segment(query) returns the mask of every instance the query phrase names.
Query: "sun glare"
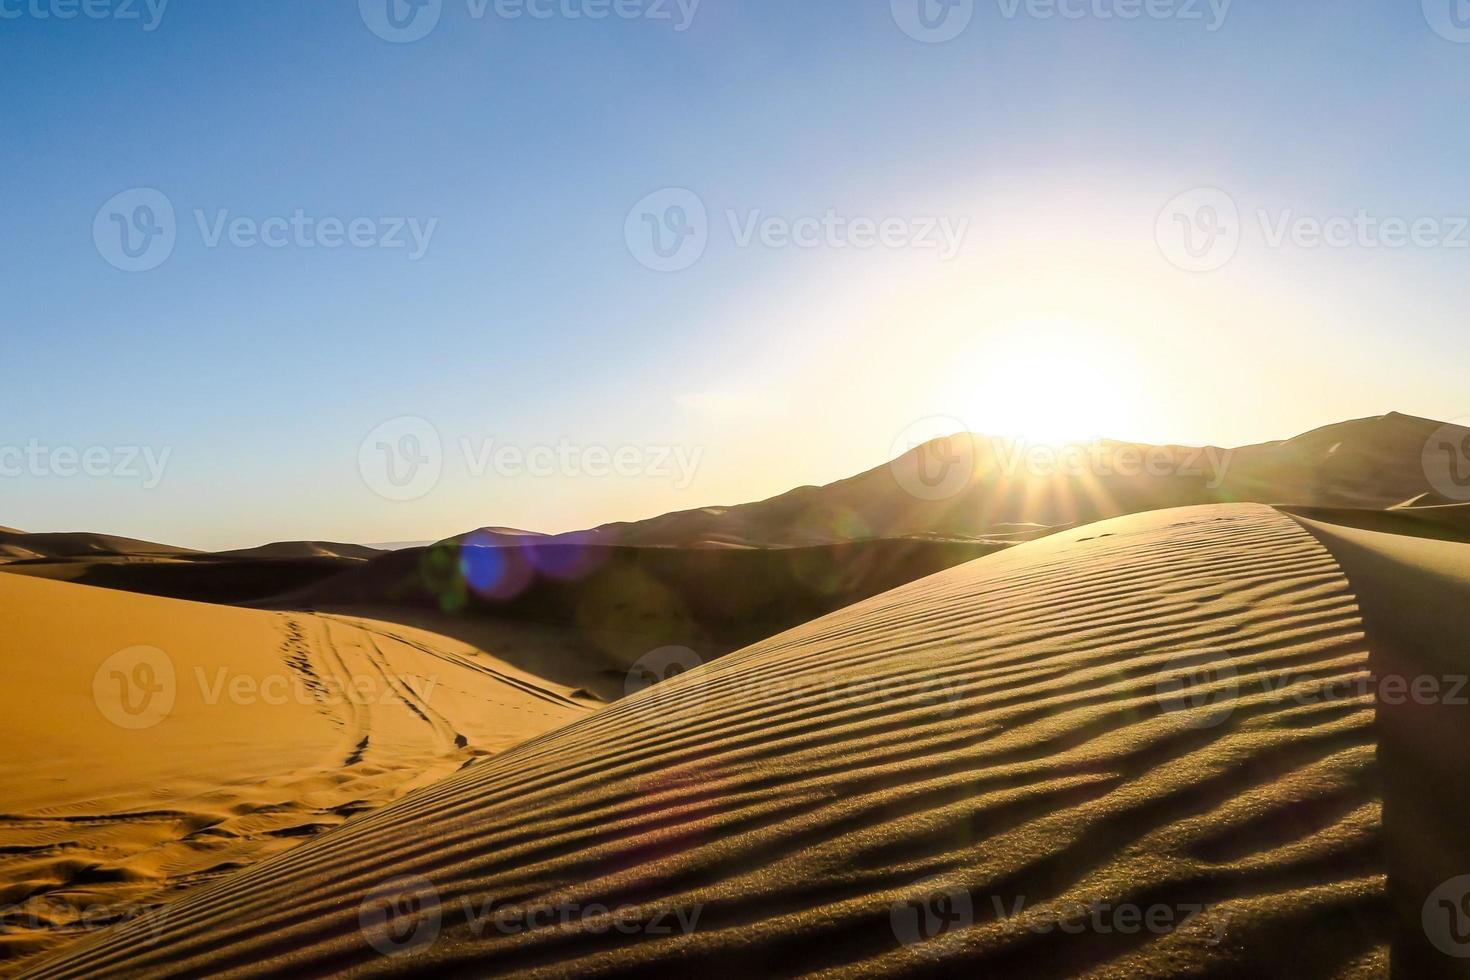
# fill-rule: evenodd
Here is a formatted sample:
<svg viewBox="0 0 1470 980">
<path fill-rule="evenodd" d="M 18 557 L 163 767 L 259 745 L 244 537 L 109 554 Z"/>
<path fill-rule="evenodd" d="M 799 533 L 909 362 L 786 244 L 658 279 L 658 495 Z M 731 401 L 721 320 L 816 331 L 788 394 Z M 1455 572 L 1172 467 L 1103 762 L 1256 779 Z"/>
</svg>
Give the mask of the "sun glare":
<svg viewBox="0 0 1470 980">
<path fill-rule="evenodd" d="M 962 419 L 972 431 L 1045 443 L 1084 441 L 1103 438 L 1136 439 L 1139 421 L 1129 380 L 1137 372 L 1128 370 L 1127 360 L 1105 343 L 1105 329 L 1068 320 L 1018 320 L 974 343 L 963 360 L 964 376 L 953 383 L 952 402 L 963 410 Z"/>
</svg>

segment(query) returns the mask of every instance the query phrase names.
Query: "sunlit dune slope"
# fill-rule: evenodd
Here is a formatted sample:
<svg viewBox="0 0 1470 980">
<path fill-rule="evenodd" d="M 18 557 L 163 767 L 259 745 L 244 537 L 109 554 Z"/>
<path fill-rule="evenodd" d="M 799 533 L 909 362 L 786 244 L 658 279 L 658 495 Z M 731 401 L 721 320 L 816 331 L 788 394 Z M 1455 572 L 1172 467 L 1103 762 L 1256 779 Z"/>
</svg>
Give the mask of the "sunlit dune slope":
<svg viewBox="0 0 1470 980">
<path fill-rule="evenodd" d="M 1264 507 L 1234 504 L 1150 513 L 1071 531 L 934 575 L 760 643 L 515 748 L 177 902 L 165 914 L 86 940 L 37 967 L 36 976 L 325 974 L 728 976 L 782 974 L 1026 976 L 1159 975 L 1320 976 L 1383 972 L 1387 921 L 1371 699 L 1355 690 L 1368 658 L 1355 601 L 1336 562 L 1295 520 Z M 1140 909 L 1158 928 L 1075 928 L 1091 906 Z"/>
<path fill-rule="evenodd" d="M 265 857 L 483 756 L 579 716 L 586 709 L 563 691 L 451 640 L 397 626 L 194 604 L 3 574 L 0 578 L 0 648 L 7 682 L 0 689 L 0 826 L 0 964 L 45 948 Z"/>
</svg>

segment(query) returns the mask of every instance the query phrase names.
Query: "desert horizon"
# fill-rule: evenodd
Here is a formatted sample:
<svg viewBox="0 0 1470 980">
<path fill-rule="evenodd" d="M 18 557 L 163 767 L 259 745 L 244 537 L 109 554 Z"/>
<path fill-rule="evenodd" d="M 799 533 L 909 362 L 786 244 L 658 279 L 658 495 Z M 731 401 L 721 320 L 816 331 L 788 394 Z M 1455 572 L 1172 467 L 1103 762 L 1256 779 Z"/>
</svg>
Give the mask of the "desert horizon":
<svg viewBox="0 0 1470 980">
<path fill-rule="evenodd" d="M 0 875 L 11 884 L 0 966 L 21 975 L 673 972 L 804 972 L 835 954 L 855 973 L 991 967 L 1031 976 L 1081 971 L 1294 973 L 1303 960 L 1334 975 L 1432 975 L 1459 934 L 1440 927 L 1436 902 L 1465 854 L 1461 753 L 1424 754 L 1426 728 L 1450 745 L 1465 734 L 1470 693 L 1455 630 L 1470 595 L 1469 429 L 1391 412 L 1233 451 L 1109 442 L 1036 446 L 948 433 L 832 485 L 559 535 L 486 527 L 397 552 L 311 540 L 214 554 L 97 533 L 0 531 L 0 586 L 20 683 L 6 688 L 5 838 Z M 762 896 L 777 909 L 754 921 L 738 909 Z M 1079 878 L 1059 864 L 1067 854 L 1097 866 Z M 1285 958 L 1271 937 L 1288 929 L 1299 949 Z M 578 853 L 609 868 L 577 871 Z M 772 881 L 737 873 L 749 861 Z M 823 925 L 800 913 L 819 901 Z"/>
<path fill-rule="evenodd" d="M 379 0 L 181 5 L 162 0 L 0 0 L 0 162 L 0 337 L 0 978 L 582 978 L 1470 979 L 1470 400 L 1462 351 L 1467 305 L 1470 0 L 1355 7 L 1201 0 Z"/>
</svg>

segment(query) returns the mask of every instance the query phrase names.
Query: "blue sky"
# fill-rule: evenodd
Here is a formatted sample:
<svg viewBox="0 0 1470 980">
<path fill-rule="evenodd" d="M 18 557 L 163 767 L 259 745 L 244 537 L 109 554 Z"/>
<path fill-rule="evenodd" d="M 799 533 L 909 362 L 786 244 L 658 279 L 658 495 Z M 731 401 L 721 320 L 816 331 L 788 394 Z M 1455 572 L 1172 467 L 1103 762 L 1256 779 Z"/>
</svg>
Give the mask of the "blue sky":
<svg viewBox="0 0 1470 980">
<path fill-rule="evenodd" d="M 433 538 L 485 523 L 558 530 L 764 496 L 878 465 L 911 422 L 942 415 L 982 431 L 1240 444 L 1391 409 L 1449 419 L 1470 415 L 1461 348 L 1470 284 L 1454 218 L 1469 214 L 1470 48 L 1434 6 L 1235 2 L 1227 10 L 1158 0 L 1154 15 L 1114 18 L 1121 0 L 1073 0 L 1066 18 L 1007 0 L 978 0 L 967 28 L 943 44 L 908 36 L 888 0 L 702 1 L 623 0 L 625 16 L 589 19 L 597 0 L 559 0 L 536 19 L 446 0 L 423 39 L 394 44 L 368 28 L 389 0 L 166 4 L 157 20 L 143 1 L 91 0 L 93 15 L 60 20 L 69 0 L 3 0 L 0 4 L 0 142 L 5 382 L 0 387 L 0 447 L 96 448 L 168 451 L 162 479 L 62 474 L 28 463 L 0 477 L 0 523 L 32 530 L 91 529 L 214 548 L 301 537 L 367 541 Z M 1202 273 L 1180 269 L 1157 239 L 1160 209 L 1192 188 L 1220 188 L 1240 210 L 1241 240 L 1225 265 Z M 420 258 L 409 248 L 209 245 L 208 228 L 222 218 L 257 225 L 295 215 L 369 221 L 376 242 L 397 223 L 433 229 Z M 654 272 L 625 233 L 634 203 L 668 187 L 691 191 L 706 210 L 707 248 L 687 269 Z M 114 267 L 93 227 L 113 196 L 141 187 L 161 193 L 175 211 L 173 252 L 147 272 Z M 400 416 L 427 420 L 441 441 L 438 479 L 411 500 L 373 486 L 368 433 Z M 1265 231 L 1280 220 L 1330 220 L 1357 214 L 1437 222 L 1423 245 L 1271 246 Z M 847 222 L 899 220 L 902 244 L 860 248 L 842 234 L 806 248 L 738 236 L 751 217 L 787 226 L 831 211 Z M 559 463 L 544 475 L 476 466 L 466 447 L 636 449 L 628 476 Z M 930 220 L 966 229 L 954 256 L 925 246 Z M 698 464 L 682 476 L 654 458 L 677 447 Z"/>
</svg>

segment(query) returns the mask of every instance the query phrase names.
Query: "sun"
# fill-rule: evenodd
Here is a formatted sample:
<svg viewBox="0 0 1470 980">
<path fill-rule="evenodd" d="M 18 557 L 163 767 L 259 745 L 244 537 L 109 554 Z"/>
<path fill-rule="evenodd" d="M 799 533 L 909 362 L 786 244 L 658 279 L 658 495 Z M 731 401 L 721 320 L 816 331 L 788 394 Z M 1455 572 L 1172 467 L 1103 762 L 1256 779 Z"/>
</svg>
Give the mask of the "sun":
<svg viewBox="0 0 1470 980">
<path fill-rule="evenodd" d="M 1136 406 L 1140 366 L 1131 364 L 1096 326 L 1069 320 L 1018 320 L 975 341 L 962 359 L 965 374 L 951 383 L 951 403 L 961 407 L 963 420 L 972 431 L 1044 443 L 1088 441 L 1099 438 L 1135 439 L 1141 427 Z"/>
</svg>

